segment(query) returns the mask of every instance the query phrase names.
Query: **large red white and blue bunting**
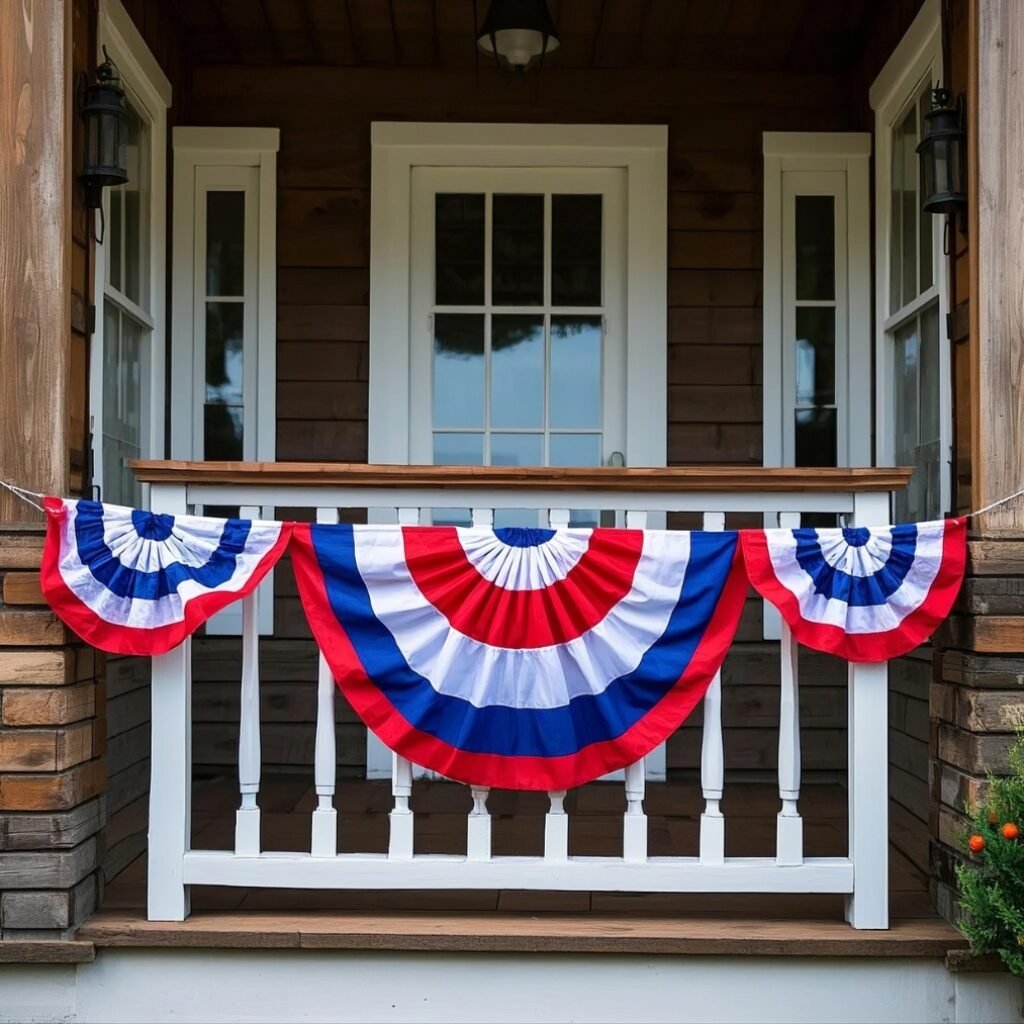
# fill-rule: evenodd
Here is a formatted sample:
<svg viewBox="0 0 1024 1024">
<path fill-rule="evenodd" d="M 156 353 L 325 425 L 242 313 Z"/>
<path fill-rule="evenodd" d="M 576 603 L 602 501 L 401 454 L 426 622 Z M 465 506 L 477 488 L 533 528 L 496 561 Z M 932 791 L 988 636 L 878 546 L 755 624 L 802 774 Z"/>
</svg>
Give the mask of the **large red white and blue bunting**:
<svg viewBox="0 0 1024 1024">
<path fill-rule="evenodd" d="M 673 733 L 701 699 L 733 640 L 747 590 L 737 534 L 595 529 L 544 530 L 296 524 L 292 544 L 293 564 L 307 618 L 341 690 L 366 724 L 393 750 L 422 766 L 469 784 L 546 790 L 570 788 L 637 761 Z"/>
<path fill-rule="evenodd" d="M 84 640 L 109 654 L 160 655 L 175 647 L 215 613 L 253 591 L 286 549 L 291 533 L 291 523 L 165 515 L 87 500 L 68 500 L 44 498 L 48 526 L 40 577 L 43 592 L 56 614 Z"/>
<path fill-rule="evenodd" d="M 959 518 L 942 521 L 869 528 L 821 529 L 806 528 L 743 531 L 743 551 L 750 580 L 759 593 L 777 607 L 800 644 L 855 662 L 876 662 L 899 657 L 910 652 L 928 638 L 949 613 L 960 587 L 966 558 L 966 519 Z"/>
</svg>

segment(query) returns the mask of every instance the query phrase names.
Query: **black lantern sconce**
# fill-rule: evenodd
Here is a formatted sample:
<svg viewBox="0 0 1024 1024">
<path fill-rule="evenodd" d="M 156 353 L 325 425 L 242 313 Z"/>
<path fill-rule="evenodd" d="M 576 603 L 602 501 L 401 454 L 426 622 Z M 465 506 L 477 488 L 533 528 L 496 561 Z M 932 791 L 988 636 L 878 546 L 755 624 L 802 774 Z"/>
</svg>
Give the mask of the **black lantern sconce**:
<svg viewBox="0 0 1024 1024">
<path fill-rule="evenodd" d="M 964 98 L 959 96 L 955 104 L 950 104 L 951 94 L 947 89 L 937 88 L 931 93 L 932 109 L 923 116 L 928 125 L 916 150 L 920 159 L 922 211 L 931 214 L 951 214 L 959 221 L 959 213 L 966 209 L 966 122 Z"/>
<path fill-rule="evenodd" d="M 124 93 L 117 70 L 104 49 L 104 62 L 96 69 L 96 82 L 85 89 L 82 107 L 82 116 L 85 127 L 85 164 L 79 179 L 84 188 L 86 208 L 102 210 L 102 191 L 104 187 L 121 185 L 128 181 L 127 158 L 127 142 L 128 120 Z"/>
<path fill-rule="evenodd" d="M 521 74 L 535 63 L 542 64 L 546 55 L 558 48 L 560 42 L 546 0 L 491 0 L 487 15 L 477 37 L 477 45 L 482 52 L 494 55 L 496 62 Z"/>
</svg>

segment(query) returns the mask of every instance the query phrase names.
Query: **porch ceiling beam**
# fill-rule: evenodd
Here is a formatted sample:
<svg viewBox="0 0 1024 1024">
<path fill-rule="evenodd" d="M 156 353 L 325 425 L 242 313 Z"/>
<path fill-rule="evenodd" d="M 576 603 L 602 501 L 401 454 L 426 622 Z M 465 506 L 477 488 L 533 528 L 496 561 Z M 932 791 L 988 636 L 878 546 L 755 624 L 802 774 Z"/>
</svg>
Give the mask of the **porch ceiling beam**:
<svg viewBox="0 0 1024 1024">
<path fill-rule="evenodd" d="M 37 491 L 64 494 L 68 485 L 68 358 L 71 317 L 71 65 L 71 4 L 57 4 L 47 0 L 24 0 L 18 3 L 0 3 L 0 226 L 0 428 L 0 477 Z M 0 493 L 0 524 L 39 522 L 40 515 L 5 492 Z"/>
<path fill-rule="evenodd" d="M 607 0 L 601 0 L 598 17 L 591 49 L 589 64 L 591 68 L 595 67 L 604 25 L 606 12 Z"/>
</svg>

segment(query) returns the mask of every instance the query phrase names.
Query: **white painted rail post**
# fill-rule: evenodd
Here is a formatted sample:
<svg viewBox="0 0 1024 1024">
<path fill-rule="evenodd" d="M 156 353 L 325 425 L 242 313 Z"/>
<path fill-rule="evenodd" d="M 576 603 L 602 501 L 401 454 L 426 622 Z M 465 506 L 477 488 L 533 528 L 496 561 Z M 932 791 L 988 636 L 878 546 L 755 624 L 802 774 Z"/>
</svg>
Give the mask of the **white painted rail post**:
<svg viewBox="0 0 1024 1024">
<path fill-rule="evenodd" d="M 335 680 L 323 654 L 319 654 L 314 778 L 317 806 L 313 812 L 311 826 L 311 856 L 316 857 L 334 857 L 337 853 L 337 814 L 334 804 L 337 771 L 335 713 Z M 339 517 L 337 508 L 319 508 L 316 515 L 316 523 L 337 524 Z"/>
<path fill-rule="evenodd" d="M 854 892 L 846 900 L 846 919 L 856 929 L 885 929 L 889 927 L 888 902 L 888 663 L 877 663 L 850 663 L 848 670 L 848 744 L 849 848 L 854 871 Z M 884 526 L 890 519 L 888 494 L 883 492 L 856 494 L 854 504 L 854 526 Z"/>
<path fill-rule="evenodd" d="M 152 658 L 151 695 L 152 721 L 151 776 L 148 842 L 148 918 L 152 920 L 183 921 L 190 913 L 190 889 L 184 882 L 184 856 L 190 846 L 191 816 L 191 640 L 186 640 L 167 654 Z M 153 483 L 150 494 L 151 509 L 158 513 L 181 515 L 187 512 L 185 486 Z"/>
<path fill-rule="evenodd" d="M 547 861 L 565 862 L 568 858 L 568 831 L 569 819 L 564 807 L 564 800 L 567 794 L 565 790 L 548 792 L 550 806 L 545 818 L 544 857 Z"/>
<path fill-rule="evenodd" d="M 392 787 L 394 802 L 393 808 L 389 815 L 389 858 L 397 860 L 408 860 L 412 858 L 414 846 L 414 816 L 410 806 L 412 787 L 412 766 L 409 760 L 393 752 L 392 757 Z"/>
<path fill-rule="evenodd" d="M 236 813 L 235 854 L 243 856 L 259 856 L 261 840 L 260 834 L 261 816 L 258 801 L 261 778 L 261 720 L 259 666 L 259 619 L 258 614 L 259 590 L 242 599 L 242 654 L 239 737 L 239 776 L 241 804 Z M 239 514 L 244 518 L 258 518 L 261 512 L 260 508 L 242 507 Z"/>
<path fill-rule="evenodd" d="M 705 808 L 701 816 L 699 856 L 702 864 L 720 864 L 724 863 L 725 823 L 720 806 L 724 791 L 724 749 L 722 729 L 722 689 L 721 672 L 717 672 L 704 697 L 701 760 L 701 782 Z M 707 531 L 722 531 L 725 527 L 725 513 L 706 512 L 703 517 L 703 528 Z"/>
<path fill-rule="evenodd" d="M 648 854 L 648 822 L 643 806 L 646 784 L 646 762 L 643 758 L 625 768 L 625 784 L 626 808 L 623 824 L 623 859 L 632 862 L 645 862 Z"/>
<path fill-rule="evenodd" d="M 801 757 L 799 707 L 798 646 L 788 626 L 783 620 L 780 624 L 780 707 L 778 772 L 781 806 L 777 819 L 777 841 L 776 862 L 780 865 L 798 865 L 803 863 L 803 822 L 798 810 L 801 779 Z M 782 513 L 779 517 L 779 526 L 785 529 L 794 529 L 800 526 L 800 515 L 796 513 Z"/>
<path fill-rule="evenodd" d="M 473 802 L 473 806 L 467 818 L 467 858 L 471 861 L 487 861 L 491 859 L 491 817 L 486 805 L 489 794 L 489 787 L 472 787 L 471 791 Z"/>
</svg>

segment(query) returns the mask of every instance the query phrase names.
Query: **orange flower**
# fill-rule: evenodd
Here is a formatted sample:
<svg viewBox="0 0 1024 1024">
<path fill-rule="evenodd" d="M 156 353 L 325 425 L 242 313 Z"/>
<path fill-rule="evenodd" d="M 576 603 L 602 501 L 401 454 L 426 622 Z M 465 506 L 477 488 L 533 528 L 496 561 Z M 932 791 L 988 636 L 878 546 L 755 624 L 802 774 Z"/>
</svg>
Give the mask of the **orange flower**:
<svg viewBox="0 0 1024 1024">
<path fill-rule="evenodd" d="M 972 835 L 969 840 L 969 849 L 974 853 L 979 853 L 983 851 L 985 847 L 985 841 L 983 837 L 979 835 Z"/>
<path fill-rule="evenodd" d="M 1002 827 L 1002 836 L 1008 840 L 1014 840 L 1018 838 L 1019 832 L 1018 826 L 1012 822 L 1007 822 Z"/>
</svg>

